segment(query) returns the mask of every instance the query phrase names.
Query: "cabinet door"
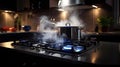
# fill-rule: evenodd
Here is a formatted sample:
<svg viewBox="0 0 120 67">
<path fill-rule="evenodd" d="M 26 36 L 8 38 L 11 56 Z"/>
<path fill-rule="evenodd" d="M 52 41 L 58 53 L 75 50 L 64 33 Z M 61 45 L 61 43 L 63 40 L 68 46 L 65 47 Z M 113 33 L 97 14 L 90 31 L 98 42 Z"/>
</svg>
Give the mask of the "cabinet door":
<svg viewBox="0 0 120 67">
<path fill-rule="evenodd" d="M 0 0 L 0 9 L 3 10 L 16 10 L 17 8 L 17 0 Z"/>
<path fill-rule="evenodd" d="M 30 9 L 35 10 L 44 9 L 48 9 L 49 7 L 49 0 L 30 0 Z"/>
</svg>

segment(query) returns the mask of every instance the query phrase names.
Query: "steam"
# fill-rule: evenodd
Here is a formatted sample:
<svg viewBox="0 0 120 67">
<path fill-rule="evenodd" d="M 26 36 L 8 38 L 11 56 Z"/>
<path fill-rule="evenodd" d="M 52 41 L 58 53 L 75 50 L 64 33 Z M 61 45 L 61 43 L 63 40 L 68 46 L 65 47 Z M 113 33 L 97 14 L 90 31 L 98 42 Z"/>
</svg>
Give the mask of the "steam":
<svg viewBox="0 0 120 67">
<path fill-rule="evenodd" d="M 53 30 L 55 29 L 55 27 L 53 23 L 54 22 L 51 22 L 47 16 L 41 16 L 40 19 L 40 23 L 38 27 L 37 28 L 38 33 L 39 32 L 43 32 Z"/>
<path fill-rule="evenodd" d="M 37 30 L 39 32 L 41 32 L 43 37 L 42 38 L 43 43 L 44 42 L 55 43 L 63 43 L 64 40 L 63 39 L 61 36 L 58 36 L 58 32 L 57 31 L 54 23 L 50 21 L 48 17 L 46 16 L 41 16 L 40 19 L 40 25 L 38 25 Z"/>
<path fill-rule="evenodd" d="M 79 18 L 78 13 L 74 11 L 73 14 L 72 12 L 69 18 L 65 20 L 61 20 L 61 21 L 56 23 L 56 27 L 62 27 L 66 26 L 67 22 L 68 24 L 69 22 L 70 26 L 75 26 L 81 28 L 85 27 L 84 26 L 83 21 Z"/>
<path fill-rule="evenodd" d="M 68 19 L 64 20 L 60 20 L 62 21 L 56 23 L 52 21 L 51 22 L 47 16 L 41 16 L 40 19 L 40 23 L 37 28 L 37 31 L 42 33 L 42 37 L 43 35 L 42 40 L 44 42 L 50 43 L 54 43 L 63 44 L 64 42 L 64 38 L 66 35 L 65 34 L 61 35 L 58 35 L 58 31 L 57 28 L 63 26 L 67 26 L 67 24 L 70 26 L 75 26 L 79 28 L 83 28 L 84 26 L 83 22 L 82 21 L 78 16 L 77 12 L 73 12 Z M 80 39 L 79 37 L 78 39 Z"/>
<path fill-rule="evenodd" d="M 82 28 L 84 27 L 83 21 L 80 19 L 77 12 L 73 12 L 69 18 L 70 22 L 71 20 L 71 25 L 74 26 L 76 26 Z"/>
</svg>

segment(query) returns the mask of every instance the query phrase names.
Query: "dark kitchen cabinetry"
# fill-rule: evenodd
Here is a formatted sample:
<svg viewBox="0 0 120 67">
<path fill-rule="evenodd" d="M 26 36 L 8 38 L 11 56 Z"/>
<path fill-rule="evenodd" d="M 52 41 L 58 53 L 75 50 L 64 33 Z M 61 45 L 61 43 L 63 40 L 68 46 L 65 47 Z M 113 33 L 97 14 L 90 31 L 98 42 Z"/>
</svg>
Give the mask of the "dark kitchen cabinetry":
<svg viewBox="0 0 120 67">
<path fill-rule="evenodd" d="M 34 10 L 47 9 L 49 8 L 49 0 L 0 0 L 0 10 L 9 10 L 16 11 L 29 10 L 27 9 L 31 10 Z"/>
<path fill-rule="evenodd" d="M 105 0 L 84 0 L 85 2 L 85 4 L 90 5 L 97 4 L 101 4 L 105 3 Z"/>
<path fill-rule="evenodd" d="M 49 0 L 17 0 L 17 9 L 18 11 L 31 10 L 35 10 L 48 9 L 49 7 Z"/>
<path fill-rule="evenodd" d="M 10 10 L 14 11 L 17 10 L 17 0 L 0 0 L 0 10 Z"/>
<path fill-rule="evenodd" d="M 49 0 L 30 0 L 30 9 L 35 10 L 44 9 L 48 9 L 49 7 Z"/>
</svg>

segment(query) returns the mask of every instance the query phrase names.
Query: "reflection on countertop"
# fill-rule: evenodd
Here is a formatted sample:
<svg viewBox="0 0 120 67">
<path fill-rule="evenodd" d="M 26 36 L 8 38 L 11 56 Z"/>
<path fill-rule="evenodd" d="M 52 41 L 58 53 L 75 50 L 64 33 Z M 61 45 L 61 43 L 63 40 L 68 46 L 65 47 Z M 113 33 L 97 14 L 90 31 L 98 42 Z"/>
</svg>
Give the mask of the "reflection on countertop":
<svg viewBox="0 0 120 67">
<path fill-rule="evenodd" d="M 0 46 L 13 49 L 15 47 L 10 44 L 13 43 L 12 40 L 11 42 L 5 42 L 0 44 Z"/>
<path fill-rule="evenodd" d="M 96 48 L 94 48 L 84 53 L 80 54 L 72 54 L 60 52 L 58 52 L 47 50 L 40 48 L 37 49 L 25 47 L 23 46 L 14 46 L 10 44 L 13 42 L 6 42 L 0 43 L 0 47 L 8 48 L 17 50 L 28 53 L 28 54 L 31 53 L 34 55 L 37 54 L 39 54 L 40 57 L 50 58 L 51 57 L 54 59 L 58 59 L 56 58 L 69 61 L 77 63 L 85 62 L 88 63 L 96 64 L 109 65 L 120 65 L 120 43 L 116 42 L 107 42 L 101 41 Z"/>
</svg>

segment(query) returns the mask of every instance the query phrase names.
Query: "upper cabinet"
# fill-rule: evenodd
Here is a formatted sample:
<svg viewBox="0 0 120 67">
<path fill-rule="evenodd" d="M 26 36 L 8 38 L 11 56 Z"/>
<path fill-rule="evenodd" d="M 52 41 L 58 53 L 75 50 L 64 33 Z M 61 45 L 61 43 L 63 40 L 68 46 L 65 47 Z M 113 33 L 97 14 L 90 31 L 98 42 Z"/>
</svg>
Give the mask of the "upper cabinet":
<svg viewBox="0 0 120 67">
<path fill-rule="evenodd" d="M 17 10 L 17 5 L 16 7 L 17 3 L 16 2 L 18 1 L 15 0 L 0 0 L 0 10 L 10 10 L 14 11 Z"/>
<path fill-rule="evenodd" d="M 44 9 L 48 9 L 49 7 L 49 0 L 30 0 L 30 9 L 35 10 Z"/>
<path fill-rule="evenodd" d="M 85 4 L 90 5 L 97 4 L 101 4 L 105 3 L 105 0 L 84 0 L 85 2 Z"/>
<path fill-rule="evenodd" d="M 62 1 L 60 0 L 0 0 L 0 10 L 12 10 L 16 11 L 17 9 L 17 11 L 30 10 L 35 10 L 48 9 L 54 7 L 58 7 L 58 2 Z M 75 3 L 84 1 L 85 5 L 86 5 L 101 4 L 106 3 L 110 5 L 112 5 L 111 1 L 113 0 L 67 0 L 64 2 L 62 3 L 67 4 L 65 2 L 70 1 L 71 3 L 70 4 L 75 2 Z"/>
<path fill-rule="evenodd" d="M 17 9 L 18 11 L 27 10 L 35 10 L 48 9 L 49 7 L 49 0 L 17 0 Z"/>
<path fill-rule="evenodd" d="M 30 10 L 35 10 L 48 9 L 49 7 L 49 0 L 0 0 L 0 10 L 8 10 L 17 11 Z"/>
</svg>

